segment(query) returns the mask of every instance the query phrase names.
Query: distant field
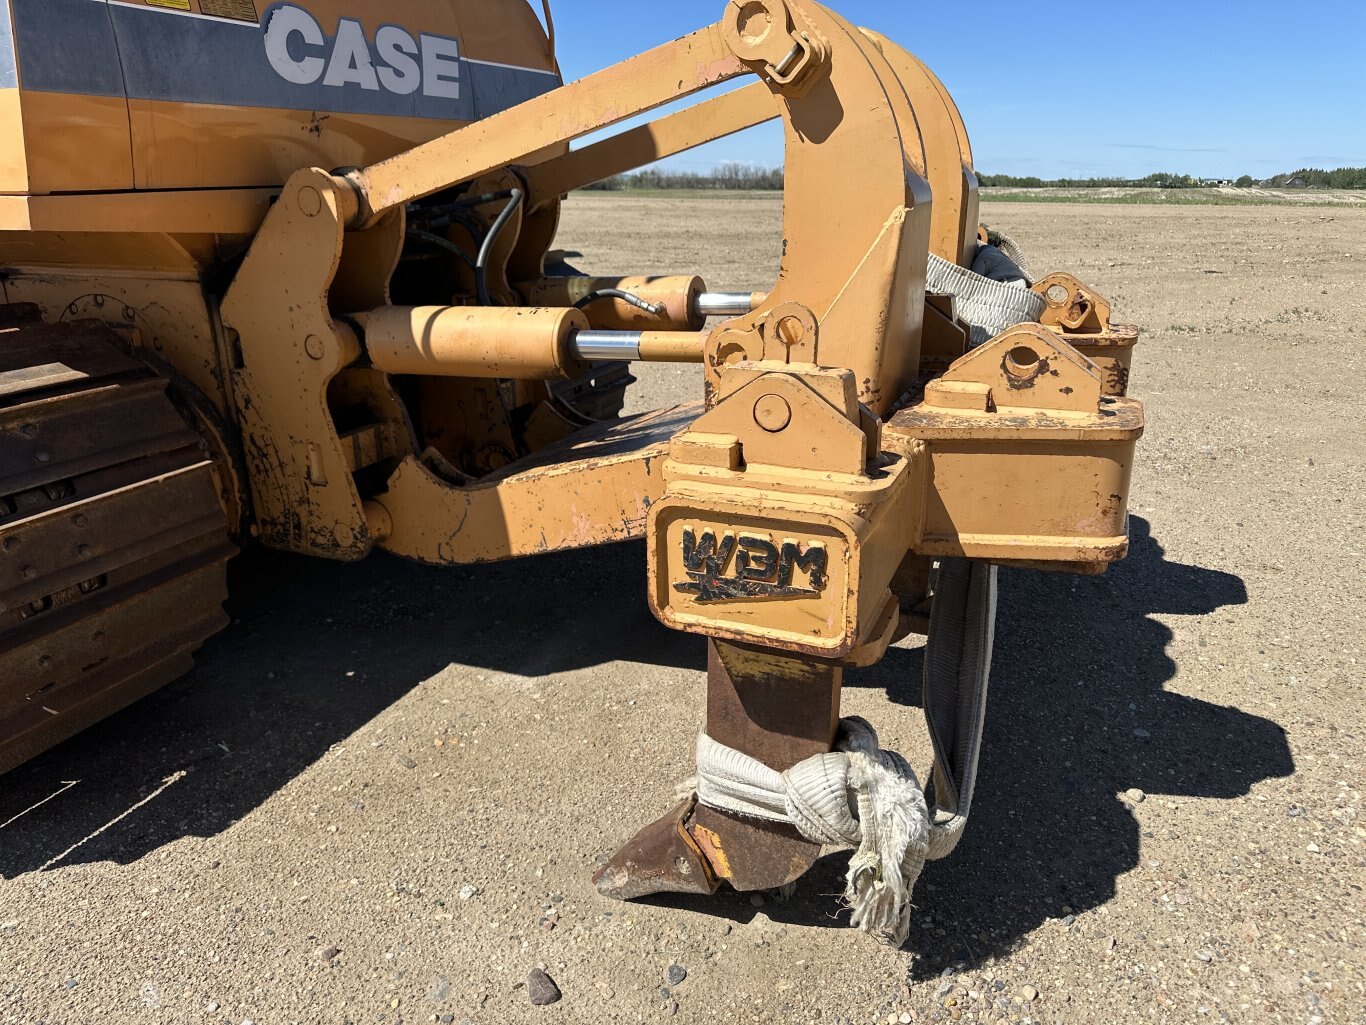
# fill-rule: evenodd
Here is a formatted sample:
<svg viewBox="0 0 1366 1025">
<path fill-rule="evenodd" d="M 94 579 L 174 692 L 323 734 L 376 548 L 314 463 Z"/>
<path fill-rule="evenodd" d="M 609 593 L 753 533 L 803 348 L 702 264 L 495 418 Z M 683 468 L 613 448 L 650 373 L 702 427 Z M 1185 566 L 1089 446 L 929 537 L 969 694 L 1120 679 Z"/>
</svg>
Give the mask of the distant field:
<svg viewBox="0 0 1366 1025">
<path fill-rule="evenodd" d="M 1188 189 L 1130 188 L 1052 188 L 1030 189 L 1003 187 L 982 189 L 982 198 L 997 202 L 1202 206 L 1255 206 L 1278 205 L 1309 206 L 1366 206 L 1366 191 L 1309 189 L 1295 190 L 1252 188 L 1210 188 Z"/>
<path fill-rule="evenodd" d="M 1153 188 L 1055 188 L 1030 189 L 1004 187 L 982 189 L 983 199 L 1000 202 L 1196 206 L 1366 206 L 1366 191 L 1305 189 L 1301 190 L 1277 190 L 1258 188 L 1161 189 Z M 686 189 L 630 189 L 618 191 L 594 191 L 590 195 L 622 198 L 748 200 L 772 200 L 782 193 L 765 190 Z"/>
</svg>

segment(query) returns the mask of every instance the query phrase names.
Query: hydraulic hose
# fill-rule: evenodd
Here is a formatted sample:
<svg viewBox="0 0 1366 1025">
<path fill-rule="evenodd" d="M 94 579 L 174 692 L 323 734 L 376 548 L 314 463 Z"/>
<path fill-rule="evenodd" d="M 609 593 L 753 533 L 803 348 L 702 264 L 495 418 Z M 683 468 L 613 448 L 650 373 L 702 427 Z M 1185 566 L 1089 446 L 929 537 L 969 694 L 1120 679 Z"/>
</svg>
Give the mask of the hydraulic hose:
<svg viewBox="0 0 1366 1025">
<path fill-rule="evenodd" d="M 574 304 L 574 308 L 581 310 L 594 303 L 606 299 L 617 299 L 625 302 L 632 306 L 655 316 L 659 316 L 665 313 L 667 308 L 664 304 L 651 303 L 631 293 L 620 289 L 610 288 L 603 288 L 590 293 L 584 296 Z"/>
<path fill-rule="evenodd" d="M 464 250 L 446 238 L 431 232 L 415 228 L 409 228 L 406 233 L 408 237 L 416 239 L 451 253 L 459 258 L 471 269 L 475 269 L 475 263 Z"/>
<path fill-rule="evenodd" d="M 522 202 L 524 194 L 522 189 L 515 188 L 474 198 L 471 203 L 489 202 L 505 197 L 509 200 L 490 228 L 480 248 L 475 265 L 476 284 L 479 301 L 482 305 L 492 305 L 487 283 L 487 265 L 494 245 L 505 227 Z"/>
</svg>

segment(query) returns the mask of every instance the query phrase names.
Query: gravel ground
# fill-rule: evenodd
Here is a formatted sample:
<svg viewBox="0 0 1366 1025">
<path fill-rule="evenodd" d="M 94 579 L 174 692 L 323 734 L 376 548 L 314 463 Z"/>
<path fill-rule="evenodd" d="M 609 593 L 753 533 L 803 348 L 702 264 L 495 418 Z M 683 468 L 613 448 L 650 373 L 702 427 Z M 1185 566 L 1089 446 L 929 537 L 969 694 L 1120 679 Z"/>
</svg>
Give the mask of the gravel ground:
<svg viewBox="0 0 1366 1025">
<path fill-rule="evenodd" d="M 1151 410 L 1133 487 L 1133 555 L 1102 579 L 1005 572 L 987 744 L 972 825 L 957 854 L 925 871 L 907 949 L 890 951 L 849 929 L 836 910 L 843 857 L 826 857 L 786 903 L 731 895 L 617 904 L 599 898 L 588 878 L 603 857 L 663 808 L 687 765 L 703 701 L 703 644 L 655 625 L 644 604 L 644 549 L 639 543 L 476 569 L 437 571 L 382 557 L 351 567 L 251 552 L 234 563 L 234 621 L 188 678 L 0 781 L 0 1021 L 31 1023 L 285 1023 L 746 1022 L 1365 1022 L 1362 644 L 1366 442 L 1355 390 L 1364 370 L 1366 211 L 1285 208 L 1011 205 L 987 206 L 987 222 L 1018 235 L 1041 268 L 1074 269 L 1147 329 L 1133 385 Z M 662 201 L 584 195 L 567 205 L 563 238 L 593 271 L 700 271 L 718 288 L 764 288 L 772 277 L 781 208 L 773 198 Z M 886 743 L 928 763 L 917 694 L 922 651 L 912 641 L 849 680 L 845 708 L 878 722 Z M 689 371 L 662 369 L 642 381 L 636 405 L 670 402 L 696 393 Z"/>
</svg>

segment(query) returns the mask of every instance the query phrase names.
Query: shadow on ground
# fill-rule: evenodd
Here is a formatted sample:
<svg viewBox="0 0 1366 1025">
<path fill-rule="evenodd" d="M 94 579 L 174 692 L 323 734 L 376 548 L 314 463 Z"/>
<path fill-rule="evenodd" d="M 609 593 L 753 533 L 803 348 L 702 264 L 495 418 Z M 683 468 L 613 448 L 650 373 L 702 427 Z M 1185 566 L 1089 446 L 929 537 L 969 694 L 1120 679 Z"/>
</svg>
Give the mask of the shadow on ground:
<svg viewBox="0 0 1366 1025">
<path fill-rule="evenodd" d="M 230 563 L 232 626 L 205 647 L 192 674 L 0 779 L 0 879 L 39 869 L 179 773 L 186 773 L 153 802 L 62 858 L 60 864 L 109 861 L 125 864 L 184 836 L 213 836 L 258 806 L 316 760 L 422 682 L 454 663 L 533 678 L 618 661 L 705 669 L 705 646 L 700 639 L 674 633 L 658 624 L 645 606 L 644 544 L 628 544 L 486 566 L 439 570 L 380 555 L 353 566 L 253 550 Z M 78 779 L 81 783 L 7 826 L 6 821 Z"/>
<path fill-rule="evenodd" d="M 0 782 L 0 824 L 74 780 L 83 781 L 41 809 L 5 826 L 0 837 L 0 877 L 34 871 L 138 801 L 174 772 L 190 770 L 167 794 L 66 856 L 62 862 L 130 862 L 185 835 L 214 835 L 248 812 L 410 689 L 454 661 L 532 677 L 620 660 L 703 669 L 703 645 L 659 626 L 644 607 L 643 546 L 631 544 L 498 566 L 440 571 L 381 557 L 353 567 L 253 552 L 234 565 L 235 625 L 206 648 L 196 673 L 18 770 Z M 1137 822 L 1115 795 L 1135 786 L 1150 794 L 1230 798 L 1244 795 L 1259 781 L 1294 771 L 1283 728 L 1266 719 L 1164 690 L 1177 667 L 1165 651 L 1173 633 L 1154 614 L 1199 616 L 1248 600 L 1242 580 L 1220 571 L 1168 562 L 1145 520 L 1134 518 L 1130 558 L 1099 579 L 1003 571 L 987 737 L 971 825 L 957 853 L 923 873 L 911 942 L 916 978 L 1003 953 L 1048 918 L 1095 908 L 1114 896 L 1117 877 L 1138 865 L 1141 839 Z M 764 910 L 775 921 L 835 925 L 830 896 L 839 892 L 846 856 L 830 856 L 819 862 L 793 899 Z M 897 648 L 878 667 L 849 674 L 845 685 L 882 688 L 897 705 L 920 706 L 921 650 Z M 710 901 L 676 898 L 664 903 L 742 920 L 755 914 L 747 898 L 731 893 Z M 527 601 L 529 582 L 554 600 Z"/>
</svg>

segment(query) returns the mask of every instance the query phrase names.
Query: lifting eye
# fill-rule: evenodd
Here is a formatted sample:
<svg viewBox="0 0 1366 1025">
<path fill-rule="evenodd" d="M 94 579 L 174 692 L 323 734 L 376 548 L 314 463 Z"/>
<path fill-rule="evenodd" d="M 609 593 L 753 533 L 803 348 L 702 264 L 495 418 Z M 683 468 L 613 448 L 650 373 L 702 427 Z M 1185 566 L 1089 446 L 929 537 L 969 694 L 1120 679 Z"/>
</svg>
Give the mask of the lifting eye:
<svg viewBox="0 0 1366 1025">
<path fill-rule="evenodd" d="M 1012 386 L 1019 387 L 1027 386 L 1047 370 L 1047 364 L 1034 349 L 1027 345 L 1019 345 L 1007 352 L 1003 359 L 1002 368 Z"/>
</svg>

